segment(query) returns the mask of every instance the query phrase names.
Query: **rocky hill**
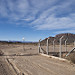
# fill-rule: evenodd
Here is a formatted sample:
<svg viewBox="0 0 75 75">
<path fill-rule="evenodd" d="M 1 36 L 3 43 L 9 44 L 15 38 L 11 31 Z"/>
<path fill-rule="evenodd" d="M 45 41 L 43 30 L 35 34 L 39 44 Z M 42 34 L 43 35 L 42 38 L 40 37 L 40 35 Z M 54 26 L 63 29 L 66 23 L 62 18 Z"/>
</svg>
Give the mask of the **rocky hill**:
<svg viewBox="0 0 75 75">
<path fill-rule="evenodd" d="M 49 44 L 53 44 L 53 40 L 55 40 L 55 44 L 59 44 L 59 40 L 63 35 L 62 44 L 66 43 L 65 42 L 65 40 L 67 40 L 67 44 L 71 44 L 74 43 L 75 39 L 75 34 L 69 33 L 61 33 L 63 34 L 58 34 L 54 37 L 49 37 L 43 40 L 42 39 L 41 44 L 45 45 L 47 41 L 48 38 L 49 38 Z"/>
</svg>

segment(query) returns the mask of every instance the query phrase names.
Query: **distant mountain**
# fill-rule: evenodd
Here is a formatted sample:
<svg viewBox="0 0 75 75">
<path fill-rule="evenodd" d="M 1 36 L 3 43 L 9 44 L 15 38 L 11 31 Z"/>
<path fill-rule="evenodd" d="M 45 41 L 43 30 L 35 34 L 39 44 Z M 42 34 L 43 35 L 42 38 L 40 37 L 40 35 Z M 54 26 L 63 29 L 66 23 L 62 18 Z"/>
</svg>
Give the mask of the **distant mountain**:
<svg viewBox="0 0 75 75">
<path fill-rule="evenodd" d="M 43 45 L 46 45 L 47 41 L 48 38 L 49 38 L 49 44 L 53 44 L 52 43 L 55 37 L 50 37 L 52 36 L 49 37 L 44 39 L 44 40 L 41 41 L 42 46 Z"/>
<path fill-rule="evenodd" d="M 48 38 L 49 38 L 49 44 L 53 44 L 53 40 L 55 40 L 55 44 L 59 44 L 59 40 L 63 35 L 62 44 L 66 43 L 65 42 L 65 40 L 67 40 L 67 44 L 70 44 L 74 42 L 75 40 L 75 34 L 69 33 L 61 33 L 63 34 L 58 34 L 54 37 L 49 37 L 45 39 L 41 41 L 41 44 L 46 44 Z"/>
<path fill-rule="evenodd" d="M 38 42 L 26 41 L 4 41 L 0 40 L 0 43 L 38 43 Z"/>
</svg>

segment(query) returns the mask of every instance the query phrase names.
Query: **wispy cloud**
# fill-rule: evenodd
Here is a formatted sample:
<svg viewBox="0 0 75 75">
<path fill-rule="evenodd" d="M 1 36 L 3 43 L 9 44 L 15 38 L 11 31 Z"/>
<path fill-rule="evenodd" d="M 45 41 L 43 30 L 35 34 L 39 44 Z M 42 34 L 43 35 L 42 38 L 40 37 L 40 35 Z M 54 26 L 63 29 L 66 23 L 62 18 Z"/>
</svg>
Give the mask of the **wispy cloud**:
<svg viewBox="0 0 75 75">
<path fill-rule="evenodd" d="M 75 26 L 75 11 L 73 6 L 75 6 L 74 3 L 75 1 L 74 0 L 70 1 L 71 0 L 65 0 L 65 1 L 58 3 L 60 4 L 54 5 L 49 9 L 43 12 L 39 17 L 40 18 L 38 18 L 30 24 L 34 25 L 34 29 L 35 28 L 38 30 L 49 30 L 62 29 L 74 28 Z"/>
<path fill-rule="evenodd" d="M 64 29 L 75 28 L 75 7 L 74 9 L 75 5 L 75 0 L 61 0 L 63 1 L 57 0 L 0 0 L 0 18 L 8 18 L 8 22 L 9 21 L 21 24 L 22 23 L 24 25 L 29 25 L 35 29 L 38 30 L 55 30 Z M 73 31 L 72 29 L 71 32 Z"/>
<path fill-rule="evenodd" d="M 60 18 L 56 17 L 54 16 L 56 15 L 52 15 L 48 17 L 44 19 L 45 18 L 41 19 L 42 18 L 38 19 L 31 24 L 36 24 L 36 26 L 33 26 L 39 30 L 44 30 L 44 29 L 48 30 L 57 29 L 62 29 L 71 28 L 75 27 L 75 16 L 68 15 L 70 16 L 66 17 L 58 17 Z M 73 15 L 73 14 L 72 13 L 72 15 Z"/>
<path fill-rule="evenodd" d="M 70 28 L 68 29 L 59 31 L 53 32 L 57 34 L 60 33 L 66 33 L 64 32 L 69 33 L 74 33 L 75 32 L 75 28 Z"/>
</svg>

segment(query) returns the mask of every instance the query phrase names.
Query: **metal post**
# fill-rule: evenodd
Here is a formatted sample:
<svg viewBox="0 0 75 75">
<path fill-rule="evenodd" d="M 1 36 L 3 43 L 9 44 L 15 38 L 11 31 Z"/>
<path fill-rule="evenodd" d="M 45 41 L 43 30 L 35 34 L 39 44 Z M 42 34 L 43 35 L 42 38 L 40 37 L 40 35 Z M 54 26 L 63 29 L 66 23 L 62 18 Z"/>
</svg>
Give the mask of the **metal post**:
<svg viewBox="0 0 75 75">
<path fill-rule="evenodd" d="M 62 49 L 62 44 L 61 39 L 62 41 L 63 35 L 60 39 L 60 48 L 59 53 L 60 51 L 59 55 L 61 59 Z"/>
<path fill-rule="evenodd" d="M 74 48 L 75 46 L 75 40 L 74 42 Z"/>
<path fill-rule="evenodd" d="M 49 53 L 49 43 L 48 45 L 49 41 L 48 43 L 49 39 L 47 39 L 47 56 Z"/>
<path fill-rule="evenodd" d="M 53 52 L 55 52 L 55 40 L 54 38 L 53 45 Z"/>
<path fill-rule="evenodd" d="M 23 42 L 23 50 L 25 50 L 24 44 L 25 38 L 24 37 L 22 38 Z"/>
<path fill-rule="evenodd" d="M 39 41 L 38 52 L 39 54 L 40 52 L 40 39 Z"/>
<path fill-rule="evenodd" d="M 65 42 L 65 50 L 67 53 L 67 40 L 69 39 L 66 39 Z"/>
<path fill-rule="evenodd" d="M 67 53 L 67 45 L 65 40 L 65 50 Z"/>
<path fill-rule="evenodd" d="M 9 42 L 11 41 L 8 41 L 8 45 L 9 47 Z"/>
<path fill-rule="evenodd" d="M 60 41 L 60 54 L 59 55 L 61 59 L 61 53 L 62 49 L 61 42 L 61 38 Z"/>
</svg>

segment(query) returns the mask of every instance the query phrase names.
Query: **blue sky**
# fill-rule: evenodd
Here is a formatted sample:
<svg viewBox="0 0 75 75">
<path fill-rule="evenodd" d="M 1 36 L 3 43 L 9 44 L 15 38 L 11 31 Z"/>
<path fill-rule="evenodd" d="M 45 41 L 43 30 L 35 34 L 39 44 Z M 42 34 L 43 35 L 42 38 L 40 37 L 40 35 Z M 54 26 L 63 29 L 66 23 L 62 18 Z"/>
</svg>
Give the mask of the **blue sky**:
<svg viewBox="0 0 75 75">
<path fill-rule="evenodd" d="M 50 36 L 55 36 L 56 34 L 63 33 L 75 33 L 75 0 L 0 0 L 0 40 L 16 40 L 21 41 L 23 37 L 24 37 L 26 41 L 38 41 L 39 39 L 43 39 Z"/>
</svg>

